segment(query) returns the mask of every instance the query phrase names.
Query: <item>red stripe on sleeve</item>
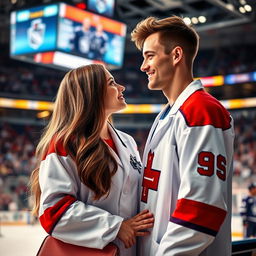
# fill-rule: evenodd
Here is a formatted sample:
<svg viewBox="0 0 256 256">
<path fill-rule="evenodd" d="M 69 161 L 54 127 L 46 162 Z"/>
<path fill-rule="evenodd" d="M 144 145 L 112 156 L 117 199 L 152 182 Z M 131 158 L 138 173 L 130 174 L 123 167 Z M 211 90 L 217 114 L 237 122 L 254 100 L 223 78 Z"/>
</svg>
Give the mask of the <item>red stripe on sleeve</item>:
<svg viewBox="0 0 256 256">
<path fill-rule="evenodd" d="M 41 215 L 39 219 L 42 226 L 45 230 L 46 232 L 50 234 L 61 217 L 66 211 L 71 204 L 76 201 L 76 198 L 70 195 L 67 195 L 59 201 L 53 206 L 48 208 L 44 211 L 43 215 Z"/>
<path fill-rule="evenodd" d="M 55 153 L 60 156 L 66 156 L 68 155 L 61 141 L 56 142 L 55 138 L 53 138 L 50 144 L 46 154 L 44 156 L 42 160 L 46 160 L 45 159 L 47 156 L 48 155 L 52 153 Z"/>
<path fill-rule="evenodd" d="M 220 208 L 200 202 L 183 198 L 177 201 L 177 206 L 173 214 L 172 213 L 172 217 L 201 226 L 218 232 L 218 231 L 224 220 L 227 212 L 224 210 Z"/>
</svg>

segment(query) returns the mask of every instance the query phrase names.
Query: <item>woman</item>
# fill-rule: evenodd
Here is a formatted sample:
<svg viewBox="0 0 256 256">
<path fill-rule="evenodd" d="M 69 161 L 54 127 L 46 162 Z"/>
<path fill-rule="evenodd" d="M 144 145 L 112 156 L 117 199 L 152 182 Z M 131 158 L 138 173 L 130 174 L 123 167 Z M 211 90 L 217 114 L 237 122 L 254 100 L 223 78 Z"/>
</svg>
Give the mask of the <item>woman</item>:
<svg viewBox="0 0 256 256">
<path fill-rule="evenodd" d="M 125 100 L 123 96 L 124 87 L 116 83 L 113 77 L 102 65 L 94 64 L 72 70 L 66 74 L 61 83 L 57 96 L 51 120 L 46 128 L 38 145 L 36 154 L 39 160 L 39 167 L 31 174 L 31 188 L 35 198 L 34 213 L 38 215 L 43 228 L 54 237 L 68 243 L 93 248 L 102 248 L 113 240 L 119 248 L 121 255 L 136 255 L 135 241 L 137 236 L 143 236 L 149 234 L 144 230 L 153 226 L 153 215 L 146 210 L 136 215 L 138 204 L 138 195 L 141 164 L 135 141 L 128 135 L 115 129 L 108 121 L 111 114 L 126 107 Z"/>
</svg>

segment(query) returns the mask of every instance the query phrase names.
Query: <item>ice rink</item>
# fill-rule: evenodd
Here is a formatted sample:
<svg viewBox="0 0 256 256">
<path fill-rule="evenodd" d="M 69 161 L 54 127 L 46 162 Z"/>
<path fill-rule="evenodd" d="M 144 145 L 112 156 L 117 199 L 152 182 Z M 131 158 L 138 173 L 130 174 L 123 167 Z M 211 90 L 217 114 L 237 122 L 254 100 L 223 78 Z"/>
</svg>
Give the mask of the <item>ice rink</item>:
<svg viewBox="0 0 256 256">
<path fill-rule="evenodd" d="M 44 231 L 39 224 L 34 225 L 5 225 L 1 226 L 0 235 L 1 233 L 0 240 L 0 256 L 35 256 L 39 248 L 41 243 L 46 235 L 48 234 Z M 232 223 L 233 235 L 235 234 L 232 239 L 234 240 L 238 240 L 242 239 L 241 233 L 240 218 L 233 218 Z"/>
<path fill-rule="evenodd" d="M 39 248 L 41 243 L 46 235 L 43 229 L 38 225 L 27 225 L 17 226 L 5 225 L 1 227 L 0 246 L 0 256 L 35 256 Z"/>
</svg>

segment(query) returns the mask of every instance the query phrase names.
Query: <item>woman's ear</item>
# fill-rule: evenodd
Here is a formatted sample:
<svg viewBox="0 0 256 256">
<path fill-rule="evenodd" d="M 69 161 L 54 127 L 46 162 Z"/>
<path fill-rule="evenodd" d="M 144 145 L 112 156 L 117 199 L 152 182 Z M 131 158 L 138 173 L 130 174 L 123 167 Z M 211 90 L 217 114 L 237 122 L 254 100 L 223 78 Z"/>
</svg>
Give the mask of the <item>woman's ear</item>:
<svg viewBox="0 0 256 256">
<path fill-rule="evenodd" d="M 176 65 L 178 63 L 179 63 L 183 56 L 183 50 L 180 46 L 176 46 L 172 51 L 173 64 Z"/>
</svg>

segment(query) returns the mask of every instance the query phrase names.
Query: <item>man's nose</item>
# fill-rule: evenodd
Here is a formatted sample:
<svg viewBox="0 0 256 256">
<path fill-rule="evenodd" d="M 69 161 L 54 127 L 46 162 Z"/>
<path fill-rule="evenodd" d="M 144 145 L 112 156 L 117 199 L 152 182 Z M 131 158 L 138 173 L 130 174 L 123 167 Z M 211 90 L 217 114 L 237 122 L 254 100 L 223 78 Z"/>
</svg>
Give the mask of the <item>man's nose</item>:
<svg viewBox="0 0 256 256">
<path fill-rule="evenodd" d="M 140 68 L 140 69 L 142 72 L 146 72 L 148 69 L 149 66 L 144 60 Z"/>
</svg>

